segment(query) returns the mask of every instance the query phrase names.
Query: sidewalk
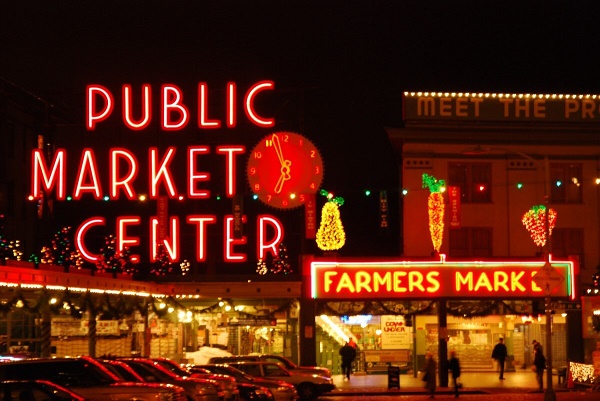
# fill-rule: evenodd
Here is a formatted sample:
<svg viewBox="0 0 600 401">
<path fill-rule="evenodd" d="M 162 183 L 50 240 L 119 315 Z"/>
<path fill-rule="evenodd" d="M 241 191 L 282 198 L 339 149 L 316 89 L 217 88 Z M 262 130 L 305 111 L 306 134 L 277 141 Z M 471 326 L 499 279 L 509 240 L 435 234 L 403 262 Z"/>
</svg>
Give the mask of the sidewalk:
<svg viewBox="0 0 600 401">
<path fill-rule="evenodd" d="M 425 394 L 424 385 L 419 377 L 415 378 L 412 373 L 400 375 L 400 389 L 388 389 L 388 374 L 371 374 L 357 373 L 352 376 L 349 382 L 343 381 L 343 375 L 336 375 L 332 376 L 337 389 L 327 394 L 332 396 L 349 395 L 388 395 L 411 394 Z M 534 372 L 523 370 L 518 371 L 505 373 L 505 380 L 499 380 L 497 372 L 466 372 L 461 375 L 462 388 L 461 394 L 517 393 L 537 393 L 537 384 Z M 553 375 L 553 388 L 555 392 L 566 392 L 570 391 L 564 383 L 558 384 L 558 376 Z M 448 388 L 439 387 L 439 379 L 436 394 L 453 394 L 452 383 L 450 379 Z M 544 388 L 546 388 L 546 376 L 544 376 Z M 600 394 L 596 393 L 599 400 Z"/>
</svg>

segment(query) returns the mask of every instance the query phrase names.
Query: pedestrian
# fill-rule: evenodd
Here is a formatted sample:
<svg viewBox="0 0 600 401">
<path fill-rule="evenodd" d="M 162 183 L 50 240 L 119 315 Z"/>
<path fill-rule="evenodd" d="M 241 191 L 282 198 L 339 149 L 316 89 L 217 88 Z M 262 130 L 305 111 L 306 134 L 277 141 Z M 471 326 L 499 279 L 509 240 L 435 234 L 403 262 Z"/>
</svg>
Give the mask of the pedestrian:
<svg viewBox="0 0 600 401">
<path fill-rule="evenodd" d="M 425 381 L 425 389 L 429 391 L 430 395 L 429 398 L 434 398 L 434 394 L 437 384 L 436 372 L 437 370 L 437 363 L 433 358 L 433 354 L 430 352 L 426 352 L 426 360 L 422 380 Z"/>
<path fill-rule="evenodd" d="M 449 361 L 448 368 L 452 375 L 453 382 L 455 395 L 455 399 L 459 397 L 460 379 L 461 371 L 460 362 L 456 355 L 456 351 L 452 350 L 450 352 L 450 357 Z"/>
<path fill-rule="evenodd" d="M 539 391 L 543 391 L 543 379 L 544 371 L 546 367 L 546 360 L 542 350 L 541 346 L 534 349 L 534 358 L 533 367 L 535 368 L 536 378 L 539 387 Z"/>
<path fill-rule="evenodd" d="M 348 341 L 348 344 L 354 348 L 354 349 L 358 349 L 358 345 L 357 344 L 351 336 Z"/>
<path fill-rule="evenodd" d="M 342 366 L 342 373 L 344 377 L 343 380 L 349 382 L 352 369 L 352 363 L 356 356 L 356 349 L 347 342 L 346 344 L 340 348 L 339 353 L 342 359 L 341 368 Z"/>
<path fill-rule="evenodd" d="M 499 341 L 495 346 L 492 353 L 491 357 L 497 361 L 499 365 L 500 372 L 499 377 L 500 380 L 505 380 L 504 376 L 505 360 L 507 356 L 507 350 L 504 340 L 501 336 L 498 341 Z"/>
<path fill-rule="evenodd" d="M 540 349 L 542 352 L 543 355 L 543 349 L 542 345 L 538 341 L 534 339 L 532 343 L 533 344 L 534 354 L 535 356 L 535 351 L 536 349 Z"/>
</svg>

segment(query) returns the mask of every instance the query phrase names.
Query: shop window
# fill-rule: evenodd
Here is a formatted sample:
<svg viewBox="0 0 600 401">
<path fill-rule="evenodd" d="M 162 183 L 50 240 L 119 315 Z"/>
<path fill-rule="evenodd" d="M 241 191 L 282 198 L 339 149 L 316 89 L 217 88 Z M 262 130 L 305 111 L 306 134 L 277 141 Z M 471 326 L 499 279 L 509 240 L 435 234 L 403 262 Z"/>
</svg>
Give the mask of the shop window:
<svg viewBox="0 0 600 401">
<path fill-rule="evenodd" d="M 449 175 L 447 184 L 450 186 L 456 186 L 460 188 L 461 196 L 461 202 L 466 203 L 487 203 L 491 202 L 492 177 L 491 170 L 491 163 L 449 163 L 448 170 Z"/>
<path fill-rule="evenodd" d="M 449 256 L 454 257 L 492 257 L 492 228 L 484 227 L 461 227 L 463 228 L 450 230 L 449 241 Z"/>
<path fill-rule="evenodd" d="M 551 252 L 555 257 L 566 258 L 570 256 L 578 256 L 580 263 L 583 263 L 583 228 L 554 228 L 551 237 Z"/>
<path fill-rule="evenodd" d="M 582 163 L 552 163 L 550 167 L 550 195 L 552 203 L 582 203 Z"/>
</svg>

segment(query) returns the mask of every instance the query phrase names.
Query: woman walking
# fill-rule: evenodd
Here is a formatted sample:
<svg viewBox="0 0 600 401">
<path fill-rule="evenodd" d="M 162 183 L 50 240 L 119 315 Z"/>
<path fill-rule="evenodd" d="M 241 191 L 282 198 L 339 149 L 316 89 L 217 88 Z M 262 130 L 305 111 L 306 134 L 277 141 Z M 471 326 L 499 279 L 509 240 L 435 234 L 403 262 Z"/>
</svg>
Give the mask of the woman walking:
<svg viewBox="0 0 600 401">
<path fill-rule="evenodd" d="M 430 392 L 430 398 L 434 398 L 434 394 L 437 384 L 436 374 L 437 368 L 437 363 L 433 358 L 433 354 L 430 352 L 426 352 L 426 359 L 423 378 L 423 381 L 425 381 L 425 389 Z"/>
</svg>

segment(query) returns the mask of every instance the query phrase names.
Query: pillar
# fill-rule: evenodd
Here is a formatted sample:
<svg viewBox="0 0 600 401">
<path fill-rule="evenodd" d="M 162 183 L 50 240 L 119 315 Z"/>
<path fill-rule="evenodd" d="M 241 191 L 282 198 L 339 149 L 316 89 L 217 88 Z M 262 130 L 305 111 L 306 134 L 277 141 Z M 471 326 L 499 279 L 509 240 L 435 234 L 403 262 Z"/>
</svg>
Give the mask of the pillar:
<svg viewBox="0 0 600 401">
<path fill-rule="evenodd" d="M 448 353 L 448 349 L 447 342 L 448 338 L 447 325 L 447 304 L 446 299 L 438 301 L 438 352 L 438 371 L 439 387 L 448 387 L 448 361 L 447 357 Z"/>
<path fill-rule="evenodd" d="M 42 312 L 41 316 L 40 331 L 40 356 L 43 358 L 47 358 L 51 356 L 51 314 L 49 310 L 47 310 Z"/>
<path fill-rule="evenodd" d="M 96 327 L 96 317 L 97 315 L 95 311 L 89 309 L 88 314 L 88 355 L 93 358 L 97 357 L 96 356 L 97 332 Z"/>
</svg>

